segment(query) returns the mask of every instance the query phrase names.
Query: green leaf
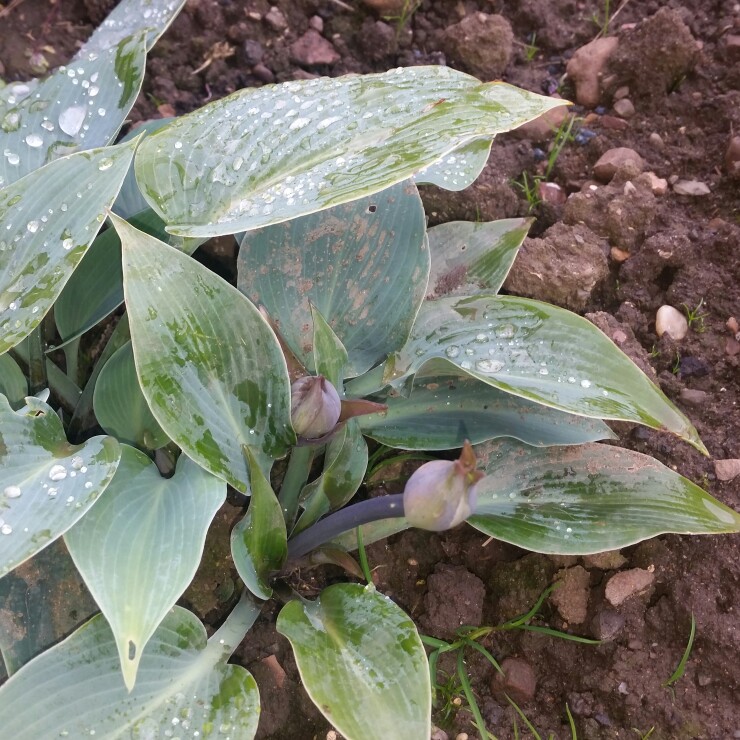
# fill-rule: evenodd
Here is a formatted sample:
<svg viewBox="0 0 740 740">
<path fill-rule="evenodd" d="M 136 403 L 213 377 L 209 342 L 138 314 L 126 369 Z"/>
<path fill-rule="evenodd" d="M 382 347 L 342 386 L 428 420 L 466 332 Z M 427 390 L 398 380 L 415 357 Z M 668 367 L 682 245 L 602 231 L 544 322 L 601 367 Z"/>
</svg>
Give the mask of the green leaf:
<svg viewBox="0 0 740 740">
<path fill-rule="evenodd" d="M 34 88 L 33 92 L 5 111 L 0 122 L 0 149 L 5 154 L 0 161 L 0 186 L 7 186 L 51 161 L 82 149 L 104 146 L 112 141 L 123 123 L 137 96 L 143 79 L 146 50 L 142 34 L 123 39 L 118 46 L 99 53 L 93 53 L 67 67 L 61 67 Z M 77 211 L 79 206 L 69 192 L 69 188 L 81 189 L 74 172 L 66 171 L 64 186 L 56 185 L 56 189 L 48 189 L 43 200 L 49 200 L 50 194 L 66 195 L 75 206 L 71 211 Z M 42 207 L 36 211 L 36 219 L 47 210 Z M 94 201 L 98 199 L 97 183 Z M 58 198 L 52 198 L 50 207 Z"/>
<path fill-rule="evenodd" d="M 621 548 L 663 533 L 704 534 L 740 531 L 740 515 L 719 502 L 690 481 L 645 455 L 611 446 L 592 444 L 577 447 L 536 449 L 509 440 L 487 444 L 475 451 L 482 457 L 488 457 L 487 476 L 478 483 L 478 502 L 475 514 L 467 522 L 486 534 L 530 550 L 558 554 L 586 554 Z"/>
<path fill-rule="evenodd" d="M 352 498 L 362 483 L 367 468 L 368 458 L 368 449 L 359 426 L 357 417 L 348 421 L 332 438 L 327 446 L 324 463 L 323 471 L 319 478 L 304 487 L 301 494 L 301 503 L 304 510 L 292 534 L 294 535 L 305 529 L 329 511 L 340 508 Z"/>
<path fill-rule="evenodd" d="M 287 555 L 287 535 L 285 521 L 281 507 L 269 482 L 251 456 L 249 460 L 251 499 L 249 508 L 245 516 L 236 524 L 231 534 L 231 551 L 234 564 L 240 577 L 250 591 L 260 599 L 269 599 L 273 593 L 268 581 L 271 572 L 281 569 Z M 247 447 L 244 454 L 250 454 Z"/>
<path fill-rule="evenodd" d="M 28 384 L 24 374 L 14 359 L 7 354 L 0 355 L 0 394 L 4 395 L 12 406 L 18 407 L 23 404 L 23 400 L 28 394 Z"/>
<path fill-rule="evenodd" d="M 183 253 L 139 231 L 116 216 L 111 216 L 122 240 L 125 294 L 137 373 L 146 401 L 162 429 L 195 461 L 242 492 L 249 491 L 249 473 L 242 446 L 247 446 L 263 468 L 268 470 L 274 458 L 282 456 L 295 439 L 290 422 L 290 385 L 284 357 L 274 333 L 256 308 L 237 290 Z"/>
<path fill-rule="evenodd" d="M 468 142 L 436 162 L 419 171 L 413 178 L 419 184 L 431 184 L 452 191 L 460 191 L 470 186 L 480 175 L 488 160 L 494 138 L 486 138 Z"/>
<path fill-rule="evenodd" d="M 285 605 L 278 616 L 277 630 L 291 642 L 302 681 L 308 694 L 325 717 L 340 733 L 353 740 L 385 740 L 390 737 L 411 740 L 428 740 L 431 733 L 431 691 L 428 665 L 424 649 L 412 620 L 388 598 L 378 593 L 372 585 L 336 584 L 325 589 L 315 602 L 293 601 Z"/>
<path fill-rule="evenodd" d="M 438 358 L 501 390 L 554 408 L 589 417 L 637 422 L 653 428 L 671 431 L 686 440 L 702 452 L 706 451 L 691 423 L 625 354 L 592 324 L 582 317 L 552 305 L 523 298 L 483 294 L 468 298 L 445 298 L 426 302 L 421 308 L 409 340 L 402 350 L 387 361 L 384 380 L 397 387 L 408 381 L 425 363 Z"/>
<path fill-rule="evenodd" d="M 54 306 L 54 316 L 62 342 L 57 349 L 91 329 L 123 303 L 123 293 L 120 239 L 115 229 L 109 228 L 95 239 L 65 286 Z M 158 238 L 166 237 L 163 221 L 152 211 L 148 210 L 131 218 L 130 222 L 137 228 Z"/>
<path fill-rule="evenodd" d="M 181 118 L 146 139 L 136 158 L 136 177 L 146 198 L 170 226 L 171 233 L 193 236 L 229 234 L 287 220 L 375 193 L 403 180 L 472 141 L 518 126 L 563 103 L 500 83 L 486 83 L 443 66 L 419 66 L 374 75 L 322 78 L 243 90 Z"/>
<path fill-rule="evenodd" d="M 79 153 L 51 163 L 0 191 L 0 223 L 4 224 L 0 238 L 0 355 L 14 346 L 29 334 L 41 321 L 59 295 L 100 228 L 106 211 L 115 199 L 132 157 L 136 142 Z"/>
<path fill-rule="evenodd" d="M 389 406 L 386 412 L 360 416 L 358 420 L 364 434 L 391 447 L 413 450 L 441 450 L 461 447 L 466 439 L 475 444 L 502 436 L 517 438 L 528 444 L 539 446 L 576 444 L 615 437 L 609 427 L 600 420 L 576 416 L 506 393 L 470 376 L 420 374 L 415 377 L 410 396 L 404 397 L 393 391 L 372 398 Z"/>
<path fill-rule="evenodd" d="M 135 175 L 134 167 L 132 162 L 112 209 L 119 216 L 132 222 L 132 217 L 145 211 L 153 215 L 157 223 L 164 225 L 164 221 L 150 209 L 139 188 Z M 120 143 L 131 140 L 142 133 L 150 134 L 169 124 L 175 118 L 168 117 L 146 121 L 121 138 Z M 166 242 L 166 235 L 157 236 Z"/>
<path fill-rule="evenodd" d="M 341 395 L 343 387 L 344 369 L 348 361 L 348 353 L 341 342 L 319 311 L 312 304 L 310 307 L 313 325 L 313 354 L 314 366 L 318 375 L 322 375 L 328 379 Z"/>
<path fill-rule="evenodd" d="M 208 473 L 183 454 L 179 459 L 174 477 L 163 479 L 157 468 L 144 453 L 124 445 L 119 466 L 104 498 L 64 536 L 73 560 L 113 631 L 117 646 L 124 680 L 128 690 L 133 689 L 145 646 L 159 625 L 193 578 L 203 553 L 207 528 L 227 496 L 224 482 Z"/>
<path fill-rule="evenodd" d="M 242 240 L 238 263 L 238 288 L 256 303 L 264 305 L 293 351 L 308 368 L 314 368 L 312 336 L 304 327 L 312 325 L 311 305 L 315 306 L 345 347 L 349 358 L 346 375 L 360 374 L 403 345 L 425 293 L 429 269 L 429 255 L 424 236 L 424 212 L 415 184 L 406 182 L 372 196 L 289 222 L 246 233 Z"/>
<path fill-rule="evenodd" d="M 121 0 L 84 45 L 75 59 L 81 58 L 97 52 L 99 53 L 118 45 L 120 41 L 129 36 L 145 32 L 146 50 L 150 50 L 157 40 L 166 30 L 185 4 L 186 0 Z"/>
<path fill-rule="evenodd" d="M 35 740 L 54 737 L 164 737 L 171 733 L 199 733 L 202 738 L 225 732 L 240 740 L 251 740 L 255 734 L 259 715 L 259 696 L 254 678 L 243 668 L 226 662 L 259 613 L 259 607 L 243 599 L 220 629 L 207 641 L 204 626 L 187 610 L 176 607 L 168 614 L 149 642 L 142 657 L 136 687 L 129 694 L 121 678 L 117 647 L 110 628 L 102 615 L 96 616 L 62 642 L 31 661 L 0 687 L 0 713 L 3 717 L 3 734 L 15 740 Z"/>
<path fill-rule="evenodd" d="M 25 413 L 17 413 L 12 410 L 4 396 L 0 396 L 0 540 L 0 578 L 63 534 L 83 517 L 111 481 L 120 457 L 120 447 L 114 438 L 100 436 L 91 438 L 81 445 L 71 445 L 66 440 L 60 419 L 48 405 L 33 397 L 28 398 Z"/>
<path fill-rule="evenodd" d="M 153 450 L 165 445 L 170 441 L 153 416 L 142 393 L 136 373 L 131 343 L 129 342 L 115 352 L 104 366 L 96 382 L 93 398 L 95 415 L 101 427 L 108 433 L 122 442 L 126 442 L 137 447 Z"/>
<path fill-rule="evenodd" d="M 532 223 L 532 219 L 515 218 L 479 223 L 454 221 L 439 225 L 428 230 L 431 264 L 428 293 L 433 298 L 454 295 L 471 295 L 483 291 L 497 294 L 505 280 Z"/>
</svg>

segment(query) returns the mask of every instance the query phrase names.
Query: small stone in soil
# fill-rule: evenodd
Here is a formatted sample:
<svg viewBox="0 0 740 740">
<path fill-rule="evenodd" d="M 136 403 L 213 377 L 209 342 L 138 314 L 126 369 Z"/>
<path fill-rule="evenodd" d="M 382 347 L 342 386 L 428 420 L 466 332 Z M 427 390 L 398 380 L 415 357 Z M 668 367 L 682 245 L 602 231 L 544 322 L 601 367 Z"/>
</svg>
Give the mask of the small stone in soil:
<svg viewBox="0 0 740 740">
<path fill-rule="evenodd" d="M 731 179 L 740 179 L 740 136 L 733 136 L 730 140 L 725 154 L 724 161 L 725 170 Z"/>
<path fill-rule="evenodd" d="M 673 189 L 676 194 L 681 195 L 696 197 L 704 196 L 710 194 L 710 189 L 705 183 L 695 180 L 677 180 L 673 185 Z"/>
<path fill-rule="evenodd" d="M 624 98 L 616 101 L 613 105 L 613 109 L 618 116 L 622 118 L 631 118 L 635 113 L 635 108 L 632 102 L 628 98 Z"/>
<path fill-rule="evenodd" d="M 695 406 L 701 406 L 707 401 L 708 393 L 703 390 L 683 388 L 680 393 L 680 399 L 685 403 Z"/>
<path fill-rule="evenodd" d="M 688 322 L 684 314 L 672 306 L 668 305 L 663 305 L 658 309 L 655 322 L 656 332 L 659 337 L 666 333 L 675 340 L 680 340 L 684 338 L 688 332 Z"/>
<path fill-rule="evenodd" d="M 740 474 L 740 459 L 726 459 L 722 460 L 718 460 L 714 461 L 715 473 L 719 480 L 724 482 L 732 480 Z"/>
<path fill-rule="evenodd" d="M 290 56 L 295 63 L 306 66 L 325 65 L 334 64 L 340 60 L 340 56 L 336 50 L 330 42 L 313 29 L 310 29 L 289 46 Z"/>
<path fill-rule="evenodd" d="M 568 77 L 573 80 L 576 90 L 576 99 L 579 104 L 589 108 L 595 107 L 599 102 L 601 95 L 600 85 L 607 62 L 609 58 L 617 48 L 619 42 L 617 36 L 609 36 L 597 39 L 579 48 L 568 62 L 566 69 Z"/>
<path fill-rule="evenodd" d="M 537 682 L 535 671 L 529 663 L 519 658 L 511 657 L 505 659 L 501 664 L 503 676 L 497 672 L 494 677 L 491 690 L 495 693 L 505 693 L 518 703 L 530 701 L 535 697 Z"/>
<path fill-rule="evenodd" d="M 649 135 L 648 140 L 651 146 L 655 149 L 660 151 L 664 149 L 665 145 L 663 139 L 658 133 L 654 132 Z"/>
<path fill-rule="evenodd" d="M 602 182 L 607 183 L 611 180 L 617 171 L 632 162 L 639 172 L 644 168 L 644 162 L 638 153 L 631 149 L 626 147 L 617 147 L 609 150 L 603 154 L 595 164 L 593 168 L 593 174 L 596 179 Z"/>
<path fill-rule="evenodd" d="M 647 590 L 652 584 L 654 580 L 654 574 L 648 570 L 640 568 L 636 568 L 620 572 L 611 577 L 607 583 L 605 591 L 605 596 L 608 602 L 614 606 L 617 606 L 634 596 Z"/>
<path fill-rule="evenodd" d="M 595 615 L 591 622 L 591 628 L 594 638 L 603 641 L 611 641 L 619 634 L 625 623 L 625 617 L 614 610 L 609 608 L 604 608 Z"/>
</svg>

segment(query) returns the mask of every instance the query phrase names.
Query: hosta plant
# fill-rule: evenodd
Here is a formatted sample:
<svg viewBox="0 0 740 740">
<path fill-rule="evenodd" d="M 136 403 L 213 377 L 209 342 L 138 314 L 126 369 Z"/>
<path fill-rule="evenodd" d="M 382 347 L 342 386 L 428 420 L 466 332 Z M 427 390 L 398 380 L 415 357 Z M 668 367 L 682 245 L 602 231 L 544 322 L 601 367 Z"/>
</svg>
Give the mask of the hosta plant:
<svg viewBox="0 0 740 740">
<path fill-rule="evenodd" d="M 652 458 L 598 442 L 614 437 L 604 419 L 628 421 L 672 433 L 704 451 L 692 424 L 630 360 L 585 319 L 554 306 L 498 293 L 530 224 L 521 218 L 492 223 L 451 223 L 428 229 L 416 182 L 460 190 L 476 179 L 495 136 L 561 103 L 499 83 L 484 83 L 444 67 L 422 67 L 366 76 L 293 82 L 240 92 L 173 121 L 149 124 L 119 141 L 119 132 L 141 85 L 146 52 L 183 4 L 183 0 L 123 1 L 68 66 L 39 81 L 0 88 L 0 592 L 3 604 L 0 645 L 8 678 L 0 689 L 4 738 L 173 735 L 253 737 L 259 717 L 259 690 L 248 671 L 227 661 L 275 590 L 283 604 L 276 627 L 291 642 L 305 689 L 328 720 L 348 738 L 429 738 L 431 697 L 427 658 L 411 618 L 370 584 L 335 583 L 311 601 L 291 592 L 287 576 L 297 563 L 339 562 L 352 571 L 359 527 L 366 543 L 413 525 L 439 531 L 466 522 L 489 535 L 542 553 L 579 554 L 620 547 L 663 532 L 712 533 L 738 531 L 740 516 Z M 197 571 L 208 530 L 230 487 L 243 497 L 245 512 L 230 534 L 231 556 L 244 588 L 232 612 L 210 639 L 197 616 L 176 604 Z M 362 498 L 369 446 L 420 452 L 447 451 L 412 474 L 403 494 Z M 63 549 L 46 547 L 62 539 L 100 613 L 76 626 L 58 620 Z M 197 248 L 210 237 L 227 235 L 239 243 L 236 287 L 201 264 Z M 43 574 L 47 597 L 27 589 L 16 568 Z M 91 613 L 80 593 L 79 620 Z M 99 338 L 90 363 L 89 331 Z"/>
</svg>

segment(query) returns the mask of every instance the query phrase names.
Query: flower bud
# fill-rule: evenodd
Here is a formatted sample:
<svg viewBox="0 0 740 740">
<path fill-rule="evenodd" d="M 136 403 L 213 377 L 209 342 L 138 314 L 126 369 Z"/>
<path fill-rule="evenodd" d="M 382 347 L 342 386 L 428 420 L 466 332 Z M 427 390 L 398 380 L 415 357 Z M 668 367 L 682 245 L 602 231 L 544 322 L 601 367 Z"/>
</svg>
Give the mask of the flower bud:
<svg viewBox="0 0 740 740">
<path fill-rule="evenodd" d="M 448 461 L 438 460 L 425 463 L 414 472 L 406 484 L 403 495 L 404 515 L 412 526 L 433 531 L 441 531 L 455 527 L 474 513 L 476 502 L 476 484 L 483 477 L 483 473 L 475 469 L 476 460 L 470 443 L 466 441 L 458 461 Z"/>
<path fill-rule="evenodd" d="M 324 376 L 305 376 L 295 381 L 291 387 L 291 422 L 298 436 L 308 439 L 316 439 L 329 433 L 337 424 L 341 410 L 341 401 L 335 388 Z"/>
</svg>

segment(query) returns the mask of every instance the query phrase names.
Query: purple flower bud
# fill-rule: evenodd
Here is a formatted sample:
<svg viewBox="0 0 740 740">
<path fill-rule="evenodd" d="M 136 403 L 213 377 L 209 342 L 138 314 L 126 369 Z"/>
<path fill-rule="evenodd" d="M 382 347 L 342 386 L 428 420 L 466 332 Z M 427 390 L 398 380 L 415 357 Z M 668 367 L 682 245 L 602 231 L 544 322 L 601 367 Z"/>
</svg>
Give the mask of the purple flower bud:
<svg viewBox="0 0 740 740">
<path fill-rule="evenodd" d="M 455 527 L 474 513 L 476 502 L 476 484 L 484 475 L 475 468 L 476 460 L 471 444 L 466 441 L 459 459 L 455 461 L 438 460 L 425 463 L 414 472 L 406 484 L 403 495 L 404 509 L 405 516 L 412 526 L 433 531 L 441 531 Z"/>
<path fill-rule="evenodd" d="M 308 439 L 316 439 L 329 433 L 337 424 L 341 411 L 341 401 L 335 388 L 324 376 L 305 376 L 295 381 L 291 387 L 291 419 L 293 427 L 298 436 Z"/>
</svg>

